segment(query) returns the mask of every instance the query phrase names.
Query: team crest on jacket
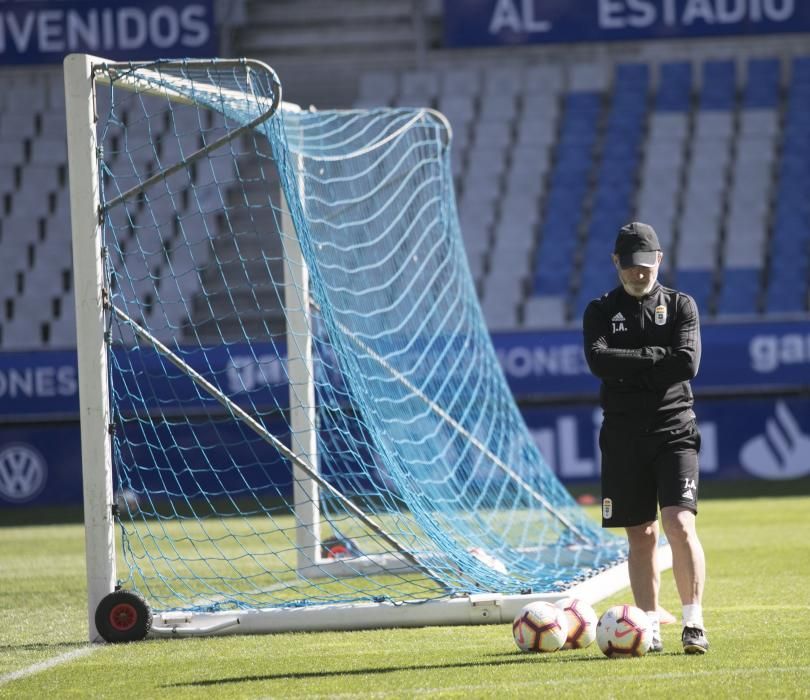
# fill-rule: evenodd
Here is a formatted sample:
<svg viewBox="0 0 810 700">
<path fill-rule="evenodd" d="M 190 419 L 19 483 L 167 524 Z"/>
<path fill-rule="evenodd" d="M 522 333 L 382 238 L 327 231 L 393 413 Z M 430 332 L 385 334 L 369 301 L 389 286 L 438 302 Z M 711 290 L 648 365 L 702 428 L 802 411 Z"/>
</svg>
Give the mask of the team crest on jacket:
<svg viewBox="0 0 810 700">
<path fill-rule="evenodd" d="M 666 324 L 667 318 L 667 307 L 664 305 L 660 305 L 655 308 L 655 314 L 654 316 L 655 324 L 662 326 Z"/>
</svg>

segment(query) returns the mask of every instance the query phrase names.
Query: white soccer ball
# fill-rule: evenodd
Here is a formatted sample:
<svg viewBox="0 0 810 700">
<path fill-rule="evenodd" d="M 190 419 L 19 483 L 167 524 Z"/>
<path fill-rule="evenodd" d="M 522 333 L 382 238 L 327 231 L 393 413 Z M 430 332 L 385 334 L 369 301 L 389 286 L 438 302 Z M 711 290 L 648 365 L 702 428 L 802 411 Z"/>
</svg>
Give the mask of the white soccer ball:
<svg viewBox="0 0 810 700">
<path fill-rule="evenodd" d="M 116 494 L 116 504 L 118 507 L 120 517 L 137 514 L 140 510 L 140 504 L 137 494 L 132 490 L 128 488 L 120 488 Z"/>
<path fill-rule="evenodd" d="M 559 601 L 555 604 L 565 612 L 568 625 L 568 632 L 566 641 L 562 649 L 575 649 L 588 647 L 595 640 L 598 618 L 595 611 L 590 605 L 579 599 L 569 597 Z"/>
<path fill-rule="evenodd" d="M 518 647 L 524 652 L 552 652 L 561 649 L 567 638 L 568 628 L 565 612 L 557 606 L 547 602 L 538 601 L 530 603 L 523 607 L 513 622 L 513 636 Z"/>
<path fill-rule="evenodd" d="M 639 608 L 631 605 L 618 605 L 607 610 L 599 620 L 596 630 L 596 641 L 602 652 L 609 658 L 619 657 L 642 656 L 647 653 L 653 634 L 652 622 L 647 614 Z"/>
</svg>

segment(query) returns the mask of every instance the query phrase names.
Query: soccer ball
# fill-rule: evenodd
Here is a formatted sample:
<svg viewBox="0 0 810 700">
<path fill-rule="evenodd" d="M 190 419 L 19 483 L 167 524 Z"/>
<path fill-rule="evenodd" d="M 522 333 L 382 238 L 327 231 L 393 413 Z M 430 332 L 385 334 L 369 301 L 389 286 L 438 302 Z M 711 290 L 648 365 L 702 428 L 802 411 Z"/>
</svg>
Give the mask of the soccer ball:
<svg viewBox="0 0 810 700">
<path fill-rule="evenodd" d="M 653 633 L 652 623 L 646 613 L 637 607 L 629 605 L 620 605 L 609 608 L 601 617 L 596 628 L 596 638 L 598 646 L 608 658 L 618 657 L 641 656 L 647 653 Z"/>
<path fill-rule="evenodd" d="M 538 601 L 530 603 L 523 607 L 513 622 L 513 634 L 516 644 L 522 651 L 531 652 L 551 652 L 560 649 L 566 641 L 568 630 L 568 626 L 565 613 L 562 609 L 548 602 Z"/>
<path fill-rule="evenodd" d="M 575 598 L 565 598 L 555 604 L 565 612 L 568 625 L 568 635 L 562 649 L 575 649 L 588 647 L 595 640 L 598 618 L 593 608 L 583 601 Z"/>
<path fill-rule="evenodd" d="M 128 488 L 120 488 L 116 494 L 116 503 L 119 513 L 119 517 L 139 514 L 140 509 L 140 504 L 137 494 L 132 490 Z"/>
</svg>

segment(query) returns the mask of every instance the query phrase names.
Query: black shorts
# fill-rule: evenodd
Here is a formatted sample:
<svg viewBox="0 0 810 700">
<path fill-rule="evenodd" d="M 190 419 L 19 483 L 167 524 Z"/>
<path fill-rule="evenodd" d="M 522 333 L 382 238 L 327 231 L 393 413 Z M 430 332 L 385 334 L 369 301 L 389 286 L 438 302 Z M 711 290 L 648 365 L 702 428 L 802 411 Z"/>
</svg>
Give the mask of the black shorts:
<svg viewBox="0 0 810 700">
<path fill-rule="evenodd" d="M 682 506 L 697 513 L 698 483 L 698 453 L 702 442 L 694 419 L 675 429 L 656 433 L 638 434 L 604 424 L 599 439 L 602 456 L 601 476 L 602 488 L 602 527 L 627 527 L 657 520 L 657 507 Z"/>
</svg>

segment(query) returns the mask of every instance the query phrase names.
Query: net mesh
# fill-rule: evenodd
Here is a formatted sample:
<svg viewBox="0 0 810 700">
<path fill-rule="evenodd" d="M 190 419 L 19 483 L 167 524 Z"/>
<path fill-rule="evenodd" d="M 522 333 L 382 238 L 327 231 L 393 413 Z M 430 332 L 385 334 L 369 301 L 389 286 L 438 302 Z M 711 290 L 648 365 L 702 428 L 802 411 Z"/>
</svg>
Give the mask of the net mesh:
<svg viewBox="0 0 810 700">
<path fill-rule="evenodd" d="M 111 303 L 109 345 L 114 477 L 120 498 L 121 584 L 144 594 L 157 610 L 258 608 L 375 600 L 414 602 L 467 593 L 560 591 L 625 557 L 623 541 L 604 533 L 576 504 L 545 463 L 526 428 L 501 372 L 478 305 L 458 226 L 449 156 L 450 132 L 442 116 L 428 110 L 298 111 L 279 107 L 280 86 L 270 70 L 249 62 L 212 61 L 99 67 L 96 89 L 106 274 Z M 293 286 L 303 273 L 301 252 L 310 284 Z"/>
</svg>

